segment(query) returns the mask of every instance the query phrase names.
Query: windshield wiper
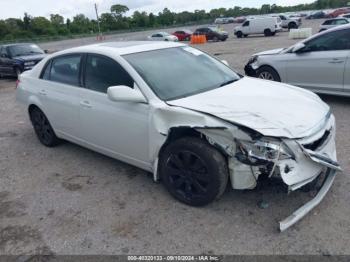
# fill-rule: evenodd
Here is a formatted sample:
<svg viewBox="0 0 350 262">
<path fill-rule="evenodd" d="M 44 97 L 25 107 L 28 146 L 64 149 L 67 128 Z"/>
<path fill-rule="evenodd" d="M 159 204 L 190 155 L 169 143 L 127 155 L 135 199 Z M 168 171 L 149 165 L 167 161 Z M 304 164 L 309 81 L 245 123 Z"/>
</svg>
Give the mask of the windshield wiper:
<svg viewBox="0 0 350 262">
<path fill-rule="evenodd" d="M 228 85 L 235 82 L 239 80 L 240 79 L 233 79 L 229 80 L 225 82 L 224 82 L 219 86 L 222 87 Z"/>
</svg>

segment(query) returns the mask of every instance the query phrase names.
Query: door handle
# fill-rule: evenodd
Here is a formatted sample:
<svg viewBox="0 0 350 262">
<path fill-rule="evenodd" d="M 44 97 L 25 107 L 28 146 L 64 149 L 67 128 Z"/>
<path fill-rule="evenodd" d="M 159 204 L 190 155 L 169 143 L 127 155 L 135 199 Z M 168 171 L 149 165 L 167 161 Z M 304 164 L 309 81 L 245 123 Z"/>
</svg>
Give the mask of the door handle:
<svg viewBox="0 0 350 262">
<path fill-rule="evenodd" d="M 336 58 L 332 60 L 328 63 L 336 64 L 343 63 L 345 62 L 345 60 L 341 60 Z"/>
<path fill-rule="evenodd" d="M 87 108 L 91 108 L 92 106 L 89 101 L 83 100 L 85 101 L 81 101 L 80 104 L 82 107 Z"/>
<path fill-rule="evenodd" d="M 47 95 L 46 91 L 44 90 L 40 90 L 39 93 L 40 95 L 45 96 Z"/>
</svg>

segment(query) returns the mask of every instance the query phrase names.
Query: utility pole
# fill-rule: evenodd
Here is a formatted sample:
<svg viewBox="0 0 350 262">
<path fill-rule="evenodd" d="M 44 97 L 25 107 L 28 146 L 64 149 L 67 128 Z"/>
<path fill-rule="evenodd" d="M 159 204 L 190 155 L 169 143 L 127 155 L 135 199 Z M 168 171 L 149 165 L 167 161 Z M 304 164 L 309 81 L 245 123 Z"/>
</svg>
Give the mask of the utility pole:
<svg viewBox="0 0 350 262">
<path fill-rule="evenodd" d="M 97 19 L 98 28 L 99 34 L 99 38 L 103 39 L 102 38 L 102 36 L 100 27 L 100 23 L 98 13 L 97 3 L 95 3 L 94 6 L 95 6 L 95 10 Z"/>
</svg>

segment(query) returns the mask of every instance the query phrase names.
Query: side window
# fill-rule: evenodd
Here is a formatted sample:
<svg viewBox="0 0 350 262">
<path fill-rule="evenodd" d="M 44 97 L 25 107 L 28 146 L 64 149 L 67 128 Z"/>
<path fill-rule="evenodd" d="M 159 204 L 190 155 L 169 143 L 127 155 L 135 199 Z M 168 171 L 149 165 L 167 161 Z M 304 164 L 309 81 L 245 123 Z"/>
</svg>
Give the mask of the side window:
<svg viewBox="0 0 350 262">
<path fill-rule="evenodd" d="M 281 20 L 287 20 L 286 17 L 281 15 L 281 17 L 280 15 Z"/>
<path fill-rule="evenodd" d="M 248 21 L 244 22 L 245 23 L 241 26 L 245 27 L 250 25 L 250 21 Z"/>
<path fill-rule="evenodd" d="M 337 20 L 337 24 L 336 22 L 337 25 L 347 24 L 348 23 L 347 20 L 343 19 Z"/>
<path fill-rule="evenodd" d="M 325 51 L 346 50 L 350 50 L 350 30 L 348 29 L 346 30 L 341 30 L 332 32 L 313 39 L 306 43 L 305 51 L 314 51 L 312 52 L 321 51 Z"/>
<path fill-rule="evenodd" d="M 80 81 L 79 80 L 79 76 L 81 59 L 81 55 L 67 55 L 69 56 L 65 56 L 54 58 L 51 63 L 50 80 L 53 81 L 71 85 L 78 86 L 79 86 Z"/>
<path fill-rule="evenodd" d="M 45 80 L 49 80 L 50 78 L 50 77 L 51 61 L 52 63 L 51 59 L 45 66 L 45 67 L 41 74 L 41 78 Z"/>
<path fill-rule="evenodd" d="M 333 22 L 333 20 L 327 20 L 322 24 L 325 25 L 331 25 Z"/>
<path fill-rule="evenodd" d="M 115 61 L 113 59 L 98 55 L 88 55 L 86 62 L 85 77 L 85 87 L 92 90 L 104 93 L 107 93 L 107 89 L 111 86 L 124 85 L 133 88 L 134 82 L 133 80 L 123 67 L 121 66 Z"/>
</svg>

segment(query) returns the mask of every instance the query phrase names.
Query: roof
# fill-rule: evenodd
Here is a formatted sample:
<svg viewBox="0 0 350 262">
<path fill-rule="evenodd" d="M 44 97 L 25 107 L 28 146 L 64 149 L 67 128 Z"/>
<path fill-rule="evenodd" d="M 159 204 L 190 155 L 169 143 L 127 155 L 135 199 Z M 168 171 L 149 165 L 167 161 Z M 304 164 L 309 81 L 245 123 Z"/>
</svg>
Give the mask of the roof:
<svg viewBox="0 0 350 262">
<path fill-rule="evenodd" d="M 10 44 L 5 44 L 0 46 L 7 47 L 15 46 L 26 45 L 37 45 L 33 43 L 14 43 Z"/>
<path fill-rule="evenodd" d="M 162 41 L 125 41 L 121 42 L 105 42 L 96 44 L 77 47 L 72 48 L 59 52 L 61 54 L 73 52 L 91 52 L 100 51 L 113 52 L 122 55 L 141 52 L 175 47 L 186 46 L 185 44 L 172 42 Z"/>
</svg>

